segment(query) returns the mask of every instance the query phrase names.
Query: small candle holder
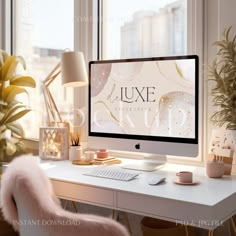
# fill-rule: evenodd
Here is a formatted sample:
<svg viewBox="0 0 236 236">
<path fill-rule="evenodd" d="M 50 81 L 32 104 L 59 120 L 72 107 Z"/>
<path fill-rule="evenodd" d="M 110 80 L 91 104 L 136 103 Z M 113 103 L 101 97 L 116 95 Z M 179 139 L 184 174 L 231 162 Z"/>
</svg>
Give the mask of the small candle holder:
<svg viewBox="0 0 236 236">
<path fill-rule="evenodd" d="M 64 127 L 42 127 L 44 128 L 40 128 L 40 134 L 39 151 L 39 155 L 41 159 L 60 160 L 64 160 L 68 159 L 69 155 L 69 146 L 68 133 L 68 129 Z"/>
</svg>

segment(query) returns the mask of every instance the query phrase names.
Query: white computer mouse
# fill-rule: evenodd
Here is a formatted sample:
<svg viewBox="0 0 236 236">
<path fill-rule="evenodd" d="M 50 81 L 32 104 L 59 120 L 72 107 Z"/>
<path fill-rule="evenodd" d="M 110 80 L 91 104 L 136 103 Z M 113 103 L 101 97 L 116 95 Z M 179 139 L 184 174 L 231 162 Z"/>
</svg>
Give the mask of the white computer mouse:
<svg viewBox="0 0 236 236">
<path fill-rule="evenodd" d="M 151 185 L 157 185 L 165 181 L 167 179 L 165 177 L 157 176 L 153 176 L 148 180 L 148 184 Z"/>
</svg>

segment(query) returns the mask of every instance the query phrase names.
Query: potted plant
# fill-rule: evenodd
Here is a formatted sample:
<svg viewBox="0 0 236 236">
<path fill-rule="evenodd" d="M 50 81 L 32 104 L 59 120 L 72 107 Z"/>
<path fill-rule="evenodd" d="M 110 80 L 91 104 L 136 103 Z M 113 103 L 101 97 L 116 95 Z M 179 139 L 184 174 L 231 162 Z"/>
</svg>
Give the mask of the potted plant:
<svg viewBox="0 0 236 236">
<path fill-rule="evenodd" d="M 29 107 L 23 103 L 17 100 L 17 95 L 23 93 L 27 93 L 26 87 L 30 87 L 34 88 L 36 85 L 35 81 L 32 77 L 28 76 L 21 75 L 17 73 L 18 66 L 21 66 L 25 71 L 26 67 L 25 62 L 23 58 L 19 56 L 9 55 L 4 51 L 0 49 L 0 162 L 8 160 L 14 154 L 18 151 L 21 152 L 24 148 L 23 144 L 21 140 L 24 136 L 24 131 L 21 125 L 17 121 L 26 114 L 32 110 Z"/>
<path fill-rule="evenodd" d="M 232 40 L 229 38 L 229 34 L 232 27 L 224 30 L 224 39 L 216 42 L 212 45 L 218 46 L 218 51 L 215 59 L 210 67 L 209 74 L 210 80 L 214 80 L 215 85 L 212 89 L 211 94 L 213 98 L 213 105 L 219 108 L 211 117 L 211 121 L 216 125 L 220 127 L 224 125 L 226 126 L 226 129 L 235 130 L 236 128 L 236 35 Z"/>
<path fill-rule="evenodd" d="M 211 122 L 215 125 L 221 129 L 214 129 L 212 132 L 211 148 L 210 153 L 214 153 L 219 152 L 219 148 L 224 149 L 231 149 L 227 158 L 231 158 L 231 162 L 227 164 L 232 164 L 233 151 L 235 151 L 236 135 L 236 71 L 236 35 L 231 40 L 230 35 L 231 27 L 224 29 L 223 40 L 215 42 L 213 45 L 219 47 L 215 58 L 212 64 L 209 68 L 209 79 L 215 82 L 213 87 L 211 91 L 213 105 L 218 108 L 211 117 Z"/>
</svg>

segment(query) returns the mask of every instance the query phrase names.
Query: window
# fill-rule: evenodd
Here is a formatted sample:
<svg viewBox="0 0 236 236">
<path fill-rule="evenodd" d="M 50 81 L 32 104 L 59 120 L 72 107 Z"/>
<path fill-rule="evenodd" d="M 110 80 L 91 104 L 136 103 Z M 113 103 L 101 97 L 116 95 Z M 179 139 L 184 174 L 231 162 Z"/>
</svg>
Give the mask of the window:
<svg viewBox="0 0 236 236">
<path fill-rule="evenodd" d="M 20 120 L 26 133 L 26 138 L 38 138 L 39 126 L 45 124 L 45 119 L 46 113 L 41 113 L 46 110 L 42 108 L 44 105 L 42 86 L 42 82 L 59 61 L 61 53 L 66 49 L 74 50 L 74 0 L 15 0 L 14 5 L 14 16 L 13 20 L 14 24 L 14 38 L 13 53 L 24 57 L 27 65 L 27 72 L 36 79 L 37 85 L 36 90 L 32 90 L 29 92 L 30 102 L 33 111 Z M 64 112 L 67 115 L 68 108 L 72 108 L 73 94 L 73 90 L 70 88 L 62 88 L 60 79 L 58 77 L 50 86 L 50 91 L 51 91 L 59 109 L 63 115 Z"/>
<path fill-rule="evenodd" d="M 202 19 L 203 9 L 201 0 L 128 0 L 54 0 L 13 0 L 13 36 L 14 40 L 13 49 L 13 53 L 23 56 L 26 60 L 28 71 L 37 81 L 37 89 L 29 93 L 30 99 L 30 104 L 33 110 L 22 122 L 26 131 L 26 137 L 38 138 L 38 130 L 40 126 L 45 124 L 44 101 L 42 93 L 42 82 L 55 65 L 58 63 L 60 54 L 67 48 L 83 51 L 87 64 L 90 60 L 103 59 L 138 57 L 143 57 L 195 53 L 200 54 L 202 39 Z M 70 117 L 69 111 L 75 106 L 78 108 L 85 107 L 87 100 L 86 89 L 78 88 L 75 91 L 75 98 L 72 88 L 63 89 L 58 78 L 50 87 L 58 107 L 61 108 L 69 108 L 66 110 L 61 109 L 62 113 Z M 87 134 L 85 129 L 82 134 Z M 11 1 L 5 0 L 6 4 Z M 100 19 L 99 24 L 97 16 Z M 9 38 L 6 42 L 10 42 Z M 73 105 L 73 97 L 75 102 Z"/>
<path fill-rule="evenodd" d="M 160 1 L 152 0 L 128 0 L 130 1 L 122 0 L 103 0 L 102 2 L 101 0 L 103 17 L 101 27 L 102 51 L 102 59 L 146 57 L 169 55 L 182 55 L 187 53 L 187 0 L 164 0 Z"/>
<path fill-rule="evenodd" d="M 100 20 L 98 30 L 98 38 L 99 40 L 97 53 L 99 59 L 109 59 L 151 57 L 192 54 L 197 54 L 200 59 L 200 65 L 203 64 L 203 19 L 204 5 L 202 0 L 125 0 L 98 0 Z M 199 105 L 200 110 L 203 110 L 203 81 L 200 76 Z M 193 161 L 201 162 L 204 150 L 203 139 L 201 137 L 199 147 L 199 156 Z M 203 137 L 203 116 L 201 111 L 198 119 L 200 119 L 199 136 Z M 200 68 L 200 75 L 202 75 L 201 66 Z M 185 163 L 187 160 L 183 158 Z"/>
</svg>

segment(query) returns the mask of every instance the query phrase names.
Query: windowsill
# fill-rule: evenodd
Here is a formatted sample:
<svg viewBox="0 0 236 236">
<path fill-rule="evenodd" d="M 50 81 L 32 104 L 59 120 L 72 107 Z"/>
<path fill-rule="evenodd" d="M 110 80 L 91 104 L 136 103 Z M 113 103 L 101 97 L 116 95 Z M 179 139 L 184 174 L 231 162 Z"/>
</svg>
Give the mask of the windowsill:
<svg viewBox="0 0 236 236">
<path fill-rule="evenodd" d="M 199 156 L 195 158 L 186 157 L 168 156 L 167 157 L 167 161 L 170 163 L 188 165 L 199 166 L 203 166 L 204 164 L 204 158 L 202 158 Z M 39 146 L 39 140 L 37 139 L 26 138 L 22 140 L 24 141 L 28 153 L 32 153 L 36 155 L 38 154 Z M 136 159 L 142 159 L 143 155 L 144 154 L 139 153 L 135 153 L 118 151 L 111 151 L 111 154 L 116 156 L 121 157 L 125 155 L 127 158 Z M 87 149 L 87 144 L 86 142 L 82 142 L 83 151 Z"/>
</svg>

